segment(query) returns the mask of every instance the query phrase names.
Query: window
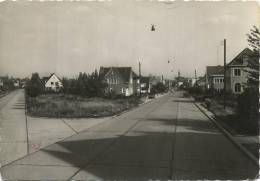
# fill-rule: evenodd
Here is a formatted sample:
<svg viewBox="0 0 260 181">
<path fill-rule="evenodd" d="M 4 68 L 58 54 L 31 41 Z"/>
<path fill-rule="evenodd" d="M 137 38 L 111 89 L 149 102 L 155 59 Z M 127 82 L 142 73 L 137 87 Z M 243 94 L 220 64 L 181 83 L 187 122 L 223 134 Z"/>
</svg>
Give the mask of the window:
<svg viewBox="0 0 260 181">
<path fill-rule="evenodd" d="M 234 76 L 240 76 L 241 74 L 241 70 L 239 69 L 234 69 Z"/>
<path fill-rule="evenodd" d="M 235 92 L 241 92 L 241 84 L 240 83 L 236 83 L 235 86 Z"/>
<path fill-rule="evenodd" d="M 51 82 L 51 85 L 55 84 L 53 83 L 55 82 Z"/>
</svg>

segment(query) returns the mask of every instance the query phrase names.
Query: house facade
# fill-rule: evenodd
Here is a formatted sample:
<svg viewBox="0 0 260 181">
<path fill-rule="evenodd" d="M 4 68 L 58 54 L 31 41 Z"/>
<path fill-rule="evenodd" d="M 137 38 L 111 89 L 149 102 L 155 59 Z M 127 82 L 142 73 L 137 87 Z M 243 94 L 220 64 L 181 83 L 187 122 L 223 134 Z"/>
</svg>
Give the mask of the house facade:
<svg viewBox="0 0 260 181">
<path fill-rule="evenodd" d="M 130 96 L 138 92 L 138 87 L 139 87 L 138 83 L 140 83 L 138 78 L 136 74 L 134 72 L 131 67 L 100 67 L 99 74 L 100 75 L 102 80 L 108 85 L 106 89 L 107 94 L 108 93 L 112 93 L 113 92 L 118 95 Z M 140 88 L 139 91 L 140 93 Z"/>
<path fill-rule="evenodd" d="M 2 79 L 0 77 L 0 88 L 3 87 L 4 83 Z"/>
<path fill-rule="evenodd" d="M 247 71 L 248 70 L 250 69 L 249 65 L 250 61 L 256 61 L 257 63 L 257 56 L 254 56 L 254 52 L 248 48 L 246 48 L 238 54 L 231 62 L 227 64 L 226 77 L 227 77 L 226 86 L 226 90 L 231 92 L 235 94 L 241 94 L 244 90 L 246 87 L 249 75 Z"/>
<path fill-rule="evenodd" d="M 143 77 L 143 75 L 140 79 L 140 82 L 141 94 L 149 94 L 151 89 L 151 85 L 150 78 L 148 77 Z"/>
<path fill-rule="evenodd" d="M 224 67 L 222 66 L 207 66 L 206 69 L 206 88 L 208 89 L 212 89 L 218 92 L 221 92 L 224 88 Z"/>
<path fill-rule="evenodd" d="M 60 91 L 63 87 L 63 85 L 61 81 L 58 76 L 54 73 L 52 74 L 48 77 L 43 77 L 43 80 L 46 92 L 47 91 L 52 91 L 56 92 Z"/>
</svg>

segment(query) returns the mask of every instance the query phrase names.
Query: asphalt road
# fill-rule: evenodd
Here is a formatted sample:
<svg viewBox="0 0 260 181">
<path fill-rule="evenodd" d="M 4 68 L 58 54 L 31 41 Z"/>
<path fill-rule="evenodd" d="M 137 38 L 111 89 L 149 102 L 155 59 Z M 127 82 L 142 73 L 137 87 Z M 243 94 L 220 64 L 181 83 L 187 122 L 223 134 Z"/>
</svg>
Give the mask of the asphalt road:
<svg viewBox="0 0 260 181">
<path fill-rule="evenodd" d="M 229 141 L 213 124 L 208 118 L 204 116 L 190 100 L 182 97 L 181 93 L 169 94 L 143 105 L 138 108 L 90 128 L 59 142 L 55 143 L 1 168 L 2 178 L 12 180 L 16 179 L 25 180 L 65 180 L 69 179 L 92 180 L 127 180 L 162 179 L 242 179 L 255 178 L 258 172 L 258 167 L 240 150 Z"/>
</svg>

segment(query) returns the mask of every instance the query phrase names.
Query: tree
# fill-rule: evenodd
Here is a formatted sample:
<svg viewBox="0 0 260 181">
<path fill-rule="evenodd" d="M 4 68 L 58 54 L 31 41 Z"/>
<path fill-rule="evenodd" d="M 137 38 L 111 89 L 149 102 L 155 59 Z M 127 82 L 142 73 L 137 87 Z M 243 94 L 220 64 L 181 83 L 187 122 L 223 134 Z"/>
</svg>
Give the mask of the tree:
<svg viewBox="0 0 260 181">
<path fill-rule="evenodd" d="M 42 93 L 44 89 L 43 83 L 42 82 L 40 78 L 38 73 L 33 73 L 29 82 L 27 82 L 26 89 L 27 96 L 28 95 L 32 97 L 35 97 Z"/>
<path fill-rule="evenodd" d="M 257 91 L 258 91 L 259 83 L 259 62 L 260 44 L 260 33 L 259 29 L 255 26 L 252 26 L 254 27 L 250 30 L 250 34 L 247 34 L 247 38 L 249 45 L 253 50 L 253 54 L 249 55 L 249 59 L 252 61 L 249 61 L 249 67 L 250 69 L 246 71 L 249 73 L 248 83 L 248 87 L 256 90 Z"/>
<path fill-rule="evenodd" d="M 158 83 L 152 86 L 151 91 L 152 94 L 157 93 L 161 93 L 165 92 L 167 88 L 166 87 L 162 82 L 158 82 Z"/>
<path fill-rule="evenodd" d="M 253 53 L 249 55 L 248 56 L 249 69 L 245 71 L 247 71 L 249 75 L 247 85 L 245 90 L 242 94 L 238 96 L 237 112 L 239 116 L 242 120 L 246 120 L 247 121 L 243 121 L 244 127 L 249 130 L 256 134 L 258 133 L 258 129 L 259 103 L 259 63 L 260 41 L 260 33 L 257 27 L 253 26 L 254 27 L 250 30 L 250 34 L 247 34 L 247 38 L 249 45 L 253 50 Z"/>
<path fill-rule="evenodd" d="M 97 70 L 90 74 L 83 73 L 79 73 L 79 74 L 78 78 L 74 79 L 69 79 L 63 78 L 62 80 L 64 93 L 73 94 L 82 96 L 91 97 L 103 96 L 105 88 L 106 88 L 107 84 L 103 82 L 101 78 L 98 74 Z"/>
</svg>

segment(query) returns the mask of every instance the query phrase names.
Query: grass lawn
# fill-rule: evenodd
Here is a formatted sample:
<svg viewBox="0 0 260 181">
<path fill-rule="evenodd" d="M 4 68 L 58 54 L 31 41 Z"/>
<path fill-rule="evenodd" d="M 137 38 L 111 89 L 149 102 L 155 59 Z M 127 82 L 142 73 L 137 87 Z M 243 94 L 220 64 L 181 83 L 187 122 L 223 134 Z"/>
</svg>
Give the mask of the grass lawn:
<svg viewBox="0 0 260 181">
<path fill-rule="evenodd" d="M 41 117 L 69 118 L 95 117 L 101 117 L 114 115 L 119 113 L 125 110 L 132 108 L 136 106 L 142 102 L 140 98 L 132 97 L 116 99 L 112 100 L 113 99 L 95 98 L 86 98 L 78 96 L 73 95 L 57 94 L 44 94 L 34 98 L 30 97 L 27 97 L 27 114 L 32 116 Z"/>
</svg>

